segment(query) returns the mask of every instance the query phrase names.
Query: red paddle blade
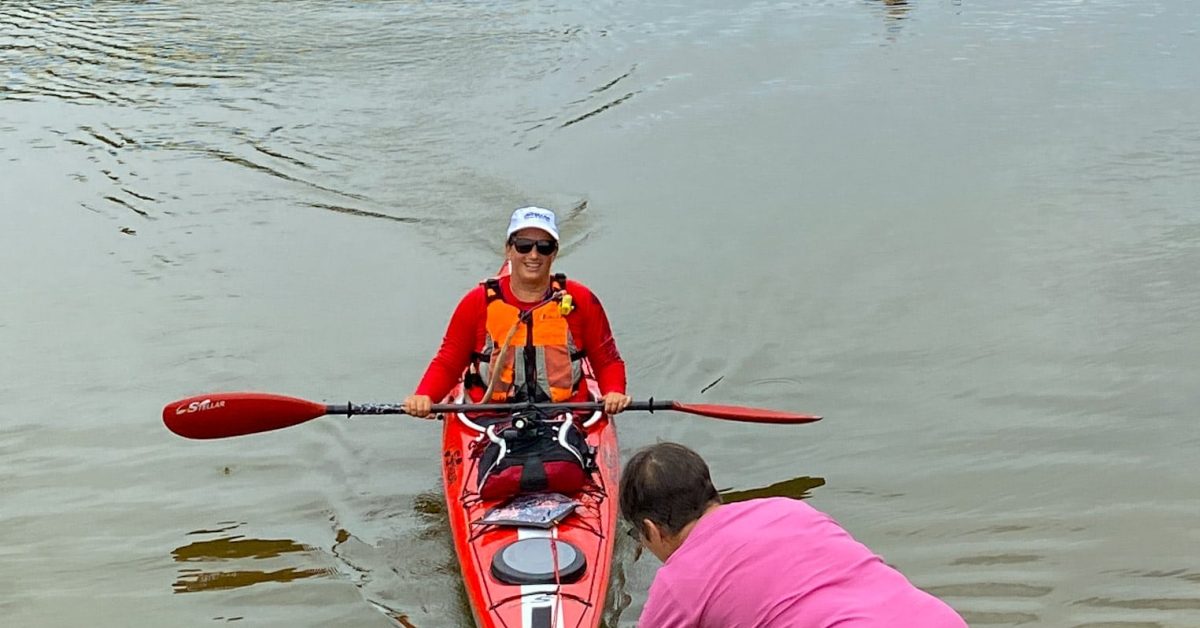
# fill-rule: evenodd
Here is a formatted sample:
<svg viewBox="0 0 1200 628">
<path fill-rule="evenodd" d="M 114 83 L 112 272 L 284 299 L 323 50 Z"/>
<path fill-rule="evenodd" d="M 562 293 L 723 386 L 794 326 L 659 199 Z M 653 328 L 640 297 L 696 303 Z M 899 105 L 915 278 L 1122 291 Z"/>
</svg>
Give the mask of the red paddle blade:
<svg viewBox="0 0 1200 628">
<path fill-rule="evenodd" d="M 788 424 L 807 423 L 821 420 L 820 416 L 800 414 L 757 408 L 738 406 L 707 404 L 686 404 L 674 401 L 672 409 L 679 411 L 713 418 L 736 421 L 759 423 L 771 423 Z"/>
<path fill-rule="evenodd" d="M 215 439 L 268 431 L 288 427 L 325 415 L 328 409 L 325 405 L 297 398 L 273 394 L 240 392 L 236 393 L 217 393 L 186 398 L 167 405 L 163 410 L 163 422 L 169 430 L 181 436 L 194 439 Z"/>
</svg>

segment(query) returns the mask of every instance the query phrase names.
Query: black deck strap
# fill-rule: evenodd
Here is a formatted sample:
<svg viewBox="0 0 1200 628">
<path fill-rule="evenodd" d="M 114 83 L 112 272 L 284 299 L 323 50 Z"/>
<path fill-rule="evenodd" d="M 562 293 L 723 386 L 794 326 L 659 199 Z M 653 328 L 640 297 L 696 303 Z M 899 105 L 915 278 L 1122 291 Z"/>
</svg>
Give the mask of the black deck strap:
<svg viewBox="0 0 1200 628">
<path fill-rule="evenodd" d="M 655 413 L 654 412 L 654 399 L 653 397 L 649 397 L 648 402 L 648 412 L 651 414 Z"/>
<path fill-rule="evenodd" d="M 532 628 L 552 628 L 553 624 L 553 618 L 552 613 L 553 607 L 549 606 L 538 606 L 532 608 L 530 612 L 530 619 Z"/>
<path fill-rule="evenodd" d="M 586 357 L 587 353 L 585 349 L 580 349 L 570 354 L 570 361 L 577 361 L 585 357 Z"/>
<path fill-rule="evenodd" d="M 527 461 L 522 467 L 522 471 L 519 483 L 522 492 L 537 492 L 547 489 L 548 483 L 543 462 L 539 460 L 535 461 Z"/>
</svg>

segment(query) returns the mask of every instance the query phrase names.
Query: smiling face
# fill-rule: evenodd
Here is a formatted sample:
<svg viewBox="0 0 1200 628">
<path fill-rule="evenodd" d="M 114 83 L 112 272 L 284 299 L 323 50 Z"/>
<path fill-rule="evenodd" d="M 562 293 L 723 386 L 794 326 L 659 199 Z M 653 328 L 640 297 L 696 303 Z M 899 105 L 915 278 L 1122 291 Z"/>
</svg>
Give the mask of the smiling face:
<svg viewBox="0 0 1200 628">
<path fill-rule="evenodd" d="M 548 282 L 551 272 L 551 265 L 557 255 L 557 243 L 548 232 L 535 228 L 525 228 L 513 233 L 506 244 L 506 257 L 511 263 L 511 271 L 513 278 L 522 284 L 530 285 Z M 544 255 L 538 248 L 544 249 L 547 242 L 554 244 L 554 251 Z M 522 248 L 533 242 L 526 253 L 519 252 L 518 245 Z"/>
</svg>

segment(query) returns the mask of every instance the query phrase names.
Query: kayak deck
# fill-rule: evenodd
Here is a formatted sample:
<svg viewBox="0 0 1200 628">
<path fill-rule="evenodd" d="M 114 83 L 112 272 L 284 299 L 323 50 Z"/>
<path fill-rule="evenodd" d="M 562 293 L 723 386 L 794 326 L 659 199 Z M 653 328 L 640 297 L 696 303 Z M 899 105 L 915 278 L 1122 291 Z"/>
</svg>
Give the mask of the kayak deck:
<svg viewBox="0 0 1200 628">
<path fill-rule="evenodd" d="M 596 451 L 596 465 L 584 490 L 569 496 L 579 503 L 573 512 L 551 528 L 486 524 L 479 521 L 494 508 L 509 500 L 483 500 L 478 494 L 476 483 L 481 445 L 486 439 L 475 419 L 459 414 L 443 416 L 443 480 L 452 535 L 467 594 L 480 628 L 596 628 L 600 623 L 608 590 L 616 527 L 617 504 L 615 499 L 619 470 L 619 454 L 615 426 L 610 417 L 599 413 L 590 417 L 573 417 L 577 425 L 584 426 L 587 442 Z M 520 540 L 545 538 L 554 556 L 547 561 L 553 566 L 554 580 L 535 584 L 513 584 L 501 581 L 492 570 L 496 555 Z M 564 579 L 559 572 L 565 557 L 573 557 L 572 549 L 585 561 L 581 572 Z M 586 379 L 593 398 L 600 397 L 595 382 L 590 377 Z M 461 402 L 461 388 L 452 395 Z"/>
</svg>

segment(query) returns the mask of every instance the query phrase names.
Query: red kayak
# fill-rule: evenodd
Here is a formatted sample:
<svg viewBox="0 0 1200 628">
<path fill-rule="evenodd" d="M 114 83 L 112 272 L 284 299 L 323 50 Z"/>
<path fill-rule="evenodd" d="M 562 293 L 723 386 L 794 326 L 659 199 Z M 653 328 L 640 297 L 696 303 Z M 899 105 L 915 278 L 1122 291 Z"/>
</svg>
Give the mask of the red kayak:
<svg viewBox="0 0 1200 628">
<path fill-rule="evenodd" d="M 608 415 L 598 412 L 589 416 L 568 417 L 584 429 L 588 444 L 596 450 L 596 467 L 583 491 L 570 496 L 546 495 L 560 501 L 565 497 L 578 503 L 566 518 L 553 525 L 494 524 L 484 521 L 495 508 L 507 505 L 511 500 L 483 500 L 478 493 L 479 452 L 486 436 L 489 422 L 509 420 L 505 417 L 486 419 L 458 414 L 444 416 L 443 453 L 443 477 L 451 530 L 468 597 L 480 628 L 594 628 L 600 625 L 609 582 L 616 527 L 619 454 L 615 424 Z M 599 390 L 585 361 L 586 380 L 592 397 L 599 398 Z M 464 396 L 460 386 L 453 401 L 462 402 Z"/>
<path fill-rule="evenodd" d="M 582 491 L 566 496 L 555 493 L 524 495 L 509 499 L 484 500 L 478 493 L 480 455 L 489 438 L 489 428 L 511 423 L 510 416 L 479 417 L 458 413 L 443 415 L 443 478 L 451 531 L 467 594 L 480 628 L 597 628 L 600 624 L 608 589 L 616 530 L 619 457 L 616 429 L 611 417 L 598 411 L 589 415 L 573 416 L 570 412 L 553 419 L 571 421 L 583 430 L 588 445 L 595 450 L 595 464 Z M 586 357 L 583 361 L 584 379 L 591 399 L 599 399 L 601 395 Z M 461 383 L 446 400 L 451 403 L 470 402 Z M 521 515 L 505 519 L 504 513 Z M 499 274 L 507 274 L 507 263 Z"/>
</svg>

